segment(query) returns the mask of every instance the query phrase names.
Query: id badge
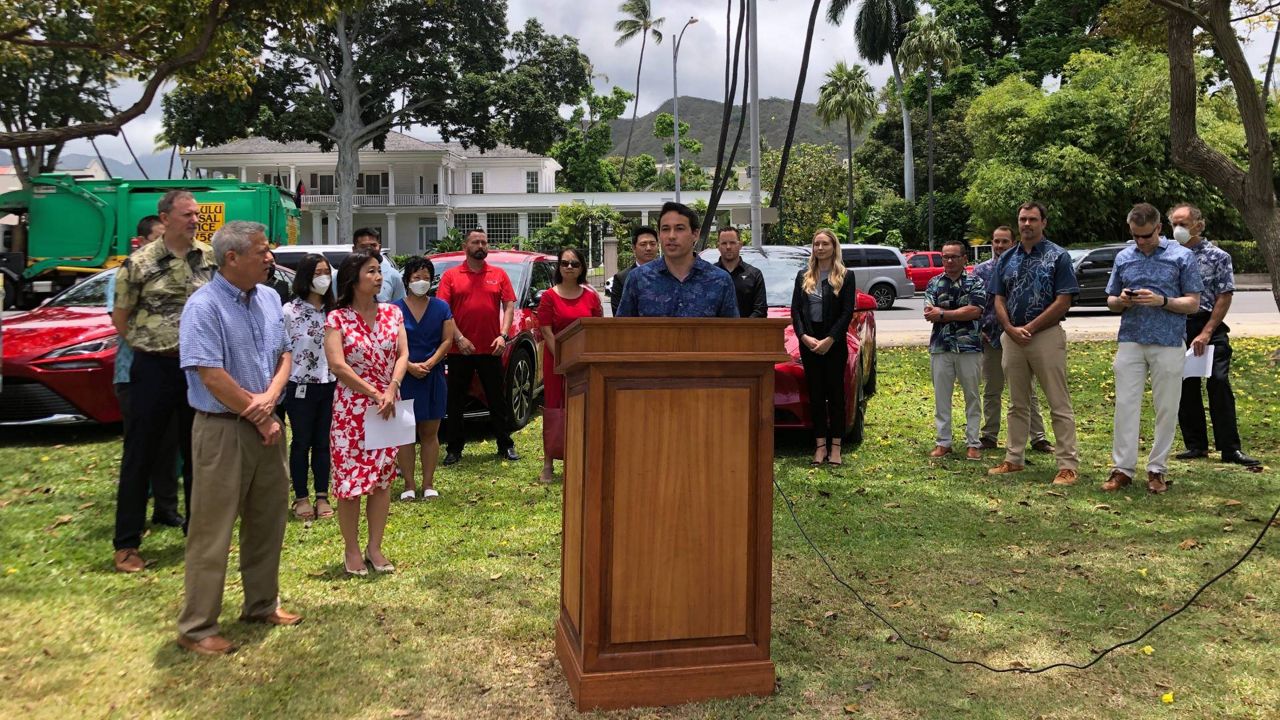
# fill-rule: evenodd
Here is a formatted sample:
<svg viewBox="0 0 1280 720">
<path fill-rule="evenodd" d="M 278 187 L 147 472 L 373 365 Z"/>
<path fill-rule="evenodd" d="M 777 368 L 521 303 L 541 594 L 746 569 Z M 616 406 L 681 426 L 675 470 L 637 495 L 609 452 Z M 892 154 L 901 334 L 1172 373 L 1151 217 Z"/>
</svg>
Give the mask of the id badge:
<svg viewBox="0 0 1280 720">
<path fill-rule="evenodd" d="M 296 399 L 305 399 L 306 395 L 307 385 L 304 383 L 300 383 L 296 385 L 295 396 Z"/>
</svg>

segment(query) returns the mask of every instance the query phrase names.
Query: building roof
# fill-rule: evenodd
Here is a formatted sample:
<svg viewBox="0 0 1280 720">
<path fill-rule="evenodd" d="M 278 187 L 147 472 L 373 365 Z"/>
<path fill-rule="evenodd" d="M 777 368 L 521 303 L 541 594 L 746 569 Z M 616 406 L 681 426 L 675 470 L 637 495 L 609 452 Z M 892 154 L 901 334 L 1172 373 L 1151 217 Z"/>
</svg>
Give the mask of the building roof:
<svg viewBox="0 0 1280 720">
<path fill-rule="evenodd" d="M 467 158 L 536 158 L 544 156 L 501 144 L 490 150 L 483 151 L 473 146 L 465 149 L 461 142 L 427 142 L 398 131 L 390 131 L 386 138 L 385 151 L 390 152 L 416 152 L 427 151 L 448 152 Z M 190 156 L 247 155 L 281 153 L 317 153 L 322 152 L 316 143 L 299 141 L 279 142 L 260 137 L 250 137 L 232 141 L 218 146 L 193 149 L 182 154 Z M 361 149 L 372 150 L 372 142 Z"/>
<path fill-rule="evenodd" d="M 482 150 L 476 147 L 464 148 L 461 142 L 435 143 L 439 147 L 444 148 L 458 155 L 469 158 L 536 158 L 544 156 L 521 149 L 501 144 L 492 149 Z"/>
</svg>

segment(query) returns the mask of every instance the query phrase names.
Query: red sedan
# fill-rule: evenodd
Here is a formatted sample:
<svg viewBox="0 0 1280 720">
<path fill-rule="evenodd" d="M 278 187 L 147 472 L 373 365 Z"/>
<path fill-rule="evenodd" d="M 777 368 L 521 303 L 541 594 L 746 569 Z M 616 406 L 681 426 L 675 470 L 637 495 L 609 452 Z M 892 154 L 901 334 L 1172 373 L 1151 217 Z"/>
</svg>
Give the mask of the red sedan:
<svg viewBox="0 0 1280 720">
<path fill-rule="evenodd" d="M 850 399 L 846 407 L 846 422 L 844 435 L 856 443 L 861 442 L 868 400 L 876 391 L 876 329 L 874 313 L 876 300 L 859 289 L 856 300 L 856 310 L 847 335 L 848 361 L 844 375 L 846 397 Z M 796 274 L 807 265 L 809 253 L 808 247 L 767 246 L 761 251 L 744 246 L 741 259 L 762 271 L 765 279 L 769 318 L 790 318 L 790 307 Z M 799 341 L 792 326 L 788 325 L 784 332 L 784 343 L 791 360 L 775 365 L 774 399 L 776 428 L 812 428 L 807 387 L 800 358 Z M 701 254 L 702 259 L 714 262 L 718 259 L 718 250 L 708 249 Z"/>
</svg>

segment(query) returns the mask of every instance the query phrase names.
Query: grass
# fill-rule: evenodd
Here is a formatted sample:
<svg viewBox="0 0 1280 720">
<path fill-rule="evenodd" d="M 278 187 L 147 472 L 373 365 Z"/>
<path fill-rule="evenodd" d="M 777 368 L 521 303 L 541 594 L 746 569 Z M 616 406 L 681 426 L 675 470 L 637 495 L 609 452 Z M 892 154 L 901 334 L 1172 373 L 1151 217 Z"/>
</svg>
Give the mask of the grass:
<svg viewBox="0 0 1280 720">
<path fill-rule="evenodd" d="M 559 564 L 560 487 L 538 485 L 540 431 L 536 423 L 518 434 L 521 463 L 499 464 L 492 443 L 470 445 L 462 465 L 439 472 L 440 502 L 393 505 L 386 550 L 401 572 L 359 581 L 340 577 L 341 547 L 336 522 L 289 523 L 281 571 L 284 604 L 307 617 L 303 626 L 272 630 L 236 623 L 241 597 L 232 561 L 223 615 L 225 632 L 242 650 L 230 658 L 197 658 L 179 651 L 173 642 L 182 592 L 182 536 L 172 529 L 152 530 L 142 552 L 154 565 L 136 577 L 110 572 L 110 540 L 120 445 L 114 430 L 5 430 L 0 445 L 0 717 L 149 717 L 532 718 L 576 716 L 552 648 Z M 1273 473 L 1256 474 L 1210 462 L 1172 463 L 1173 490 L 1156 498 L 1139 489 L 1107 496 L 1096 489 L 1108 470 L 1111 424 L 1110 343 L 1071 346 L 1071 381 L 1082 451 L 1082 484 L 1059 492 L 1047 484 L 1053 470 L 1048 456 L 1033 454 L 1034 466 L 1012 479 L 988 480 L 982 463 L 924 458 L 932 440 L 927 358 L 922 349 L 882 350 L 880 395 L 872 400 L 865 443 L 840 471 L 809 469 L 807 437 L 780 436 L 775 477 L 796 502 L 798 516 L 838 569 L 909 636 L 950 655 L 1001 664 L 1088 660 L 1095 651 L 1137 633 L 1178 605 L 1248 547 L 1279 500 Z M 1275 537 L 1174 621 L 1087 671 L 1056 671 L 1039 676 L 999 675 L 945 664 L 904 647 L 825 573 L 775 494 L 773 648 L 779 681 L 776 695 L 616 713 L 623 718 L 854 717 L 901 718 L 1267 718 L 1280 709 L 1280 582 Z M 1280 385 L 1267 357 L 1277 340 L 1236 340 L 1235 378 L 1246 450 L 1273 464 L 1280 460 Z"/>
</svg>

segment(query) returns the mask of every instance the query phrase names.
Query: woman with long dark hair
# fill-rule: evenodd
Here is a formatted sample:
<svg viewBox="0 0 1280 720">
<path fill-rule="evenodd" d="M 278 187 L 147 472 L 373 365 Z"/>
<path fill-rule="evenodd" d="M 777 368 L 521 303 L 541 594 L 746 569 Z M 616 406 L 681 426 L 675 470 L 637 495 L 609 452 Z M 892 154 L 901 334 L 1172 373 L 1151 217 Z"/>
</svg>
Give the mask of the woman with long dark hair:
<svg viewBox="0 0 1280 720">
<path fill-rule="evenodd" d="M 555 481 L 553 459 L 563 459 L 564 420 L 563 415 L 565 395 L 564 376 L 554 372 L 557 350 L 555 335 L 581 317 L 599 317 L 603 315 L 602 305 L 598 295 L 586 281 L 586 260 L 583 252 L 574 246 L 560 249 L 553 273 L 555 285 L 542 293 L 537 313 L 544 342 L 543 365 L 544 393 L 544 421 L 543 425 L 544 455 L 543 467 L 539 480 L 545 484 Z"/>
<path fill-rule="evenodd" d="M 844 371 L 848 357 L 847 332 L 855 309 L 856 291 L 854 273 L 843 266 L 838 239 L 833 230 L 821 229 L 814 234 L 807 268 L 797 273 L 791 308 L 792 321 L 805 374 L 816 446 L 812 464 L 842 465 L 841 443 L 844 432 L 847 401 L 844 383 Z"/>
<path fill-rule="evenodd" d="M 307 254 L 298 265 L 292 287 L 293 299 L 285 304 L 283 310 L 293 361 L 282 407 L 290 422 L 291 438 L 289 466 L 295 498 L 293 509 L 295 516 L 304 520 L 331 517 L 334 513 L 328 499 L 331 466 L 329 437 L 335 378 L 329 368 L 323 345 L 327 315 L 333 308 L 330 265 L 321 254 Z M 309 500 L 308 470 L 314 475 L 315 506 Z"/>
<path fill-rule="evenodd" d="M 414 257 L 407 262 L 402 271 L 407 289 L 407 296 L 395 302 L 403 316 L 409 351 L 406 376 L 401 391 L 402 399 L 413 399 L 417 437 L 423 473 L 422 496 L 423 500 L 439 498 L 439 494 L 433 484 L 439 449 L 438 429 L 446 411 L 447 387 L 443 362 L 452 344 L 456 329 L 448 303 L 429 295 L 435 274 L 432 262 L 425 257 Z M 400 496 L 403 501 L 416 499 L 415 466 L 415 443 L 410 443 L 399 448 L 397 461 L 401 475 L 405 478 L 405 490 Z"/>
<path fill-rule="evenodd" d="M 335 393 L 331 431 L 331 452 L 335 481 L 332 494 L 339 502 L 339 523 L 344 543 L 344 569 L 348 575 L 367 575 L 366 562 L 379 572 L 394 572 L 394 566 L 384 557 L 381 546 L 390 506 L 389 488 L 395 469 L 397 448 L 365 450 L 364 412 L 373 406 L 384 420 L 393 415 L 408 361 L 408 348 L 402 315 L 398 307 L 375 300 L 383 282 L 379 258 L 361 250 L 346 257 L 340 266 L 337 278 L 338 286 L 336 308 L 328 316 L 324 342 L 328 363 L 339 384 Z M 368 543 L 362 555 L 359 544 L 360 497 L 367 496 Z"/>
</svg>

